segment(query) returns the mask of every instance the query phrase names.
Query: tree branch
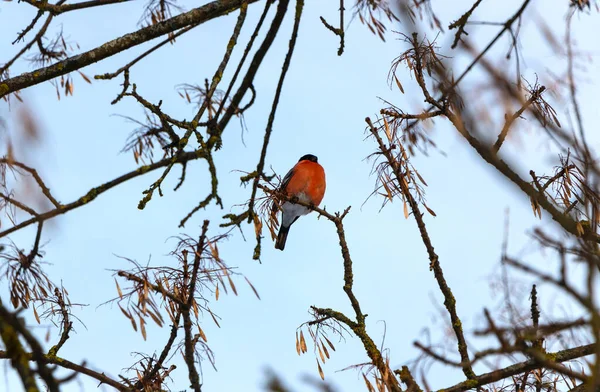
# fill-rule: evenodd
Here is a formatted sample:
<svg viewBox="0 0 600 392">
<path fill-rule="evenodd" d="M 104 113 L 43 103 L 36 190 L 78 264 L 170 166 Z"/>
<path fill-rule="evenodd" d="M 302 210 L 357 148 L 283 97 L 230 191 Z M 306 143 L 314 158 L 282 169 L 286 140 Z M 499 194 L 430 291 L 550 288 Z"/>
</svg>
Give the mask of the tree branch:
<svg viewBox="0 0 600 392">
<path fill-rule="evenodd" d="M 37 222 L 45 221 L 87 204 L 95 199 L 98 195 L 127 181 L 162 167 L 169 165 L 173 158 L 167 158 L 160 161 L 147 165 L 143 166 L 92 189 L 85 195 L 73 202 L 66 204 L 22 222 L 10 228 L 0 232 L 0 238 L 4 237 L 14 232 Z M 181 154 L 175 158 L 176 163 L 183 163 L 205 157 L 202 151 L 189 151 Z"/>
<path fill-rule="evenodd" d="M 456 309 L 456 300 L 451 290 L 446 281 L 440 264 L 438 255 L 436 254 L 427 231 L 423 217 L 417 202 L 411 193 L 398 162 L 391 154 L 391 149 L 386 146 L 379 134 L 377 129 L 373 124 L 371 120 L 367 116 L 366 121 L 372 134 L 378 142 L 379 149 L 386 159 L 393 171 L 398 184 L 407 200 L 417 224 L 422 240 L 426 248 L 430 262 L 430 269 L 433 270 L 435 278 L 444 297 L 444 304 L 450 315 L 452 326 L 456 336 L 458 344 L 458 351 L 460 355 L 463 371 L 466 377 L 470 379 L 475 376 L 470 362 L 466 340 L 463 333 L 462 324 Z M 417 66 L 420 68 L 420 62 Z"/>
<path fill-rule="evenodd" d="M 0 98 L 18 90 L 23 89 L 71 72 L 102 60 L 142 43 L 190 25 L 200 24 L 215 18 L 225 15 L 238 8 L 244 3 L 252 3 L 258 0 L 221 0 L 212 2 L 161 22 L 128 34 L 108 42 L 94 49 L 66 59 L 49 66 L 5 80 L 0 83 Z"/>
<path fill-rule="evenodd" d="M 523 112 L 529 108 L 540 96 L 545 90 L 544 85 L 539 88 L 532 93 L 530 98 L 523 104 L 521 108 L 512 115 L 506 119 L 505 123 L 495 143 L 492 148 L 493 153 L 497 153 L 498 152 L 507 135 L 510 128 L 514 121 L 521 116 Z"/>
<path fill-rule="evenodd" d="M 537 359 L 530 359 L 529 360 L 487 373 L 482 374 L 472 379 L 438 391 L 439 392 L 461 392 L 488 384 L 535 369 L 539 369 L 543 367 Z M 595 346 L 594 343 L 552 353 L 545 354 L 547 358 L 551 358 L 556 363 L 561 363 L 585 356 L 593 354 Z"/>
<path fill-rule="evenodd" d="M 13 366 L 17 369 L 25 386 L 27 391 L 39 391 L 33 377 L 33 370 L 28 366 L 27 362 L 28 356 L 37 363 L 37 369 L 36 371 L 43 380 L 48 388 L 48 392 L 59 392 L 59 386 L 51 370 L 46 365 L 41 346 L 37 340 L 26 327 L 24 322 L 20 320 L 16 313 L 9 312 L 0 301 L 0 335 L 7 349 L 7 353 L 12 362 Z M 30 354 L 26 354 L 19 340 L 19 335 L 22 336 L 32 350 Z"/>
<path fill-rule="evenodd" d="M 273 125 L 283 86 L 284 81 L 292 58 L 298 34 L 301 17 L 304 4 L 304 0 L 297 0 L 295 13 L 294 24 L 289 44 L 288 51 L 285 58 L 273 100 L 271 110 L 268 119 L 260 156 L 256 171 L 257 174 L 254 179 L 252 190 L 248 207 L 250 212 L 249 223 L 253 215 L 255 198 L 258 187 L 258 183 L 261 177 L 263 171 L 267 153 L 267 150 L 273 128 Z M 280 0 L 280 5 L 284 3 L 287 8 L 287 0 Z"/>
</svg>

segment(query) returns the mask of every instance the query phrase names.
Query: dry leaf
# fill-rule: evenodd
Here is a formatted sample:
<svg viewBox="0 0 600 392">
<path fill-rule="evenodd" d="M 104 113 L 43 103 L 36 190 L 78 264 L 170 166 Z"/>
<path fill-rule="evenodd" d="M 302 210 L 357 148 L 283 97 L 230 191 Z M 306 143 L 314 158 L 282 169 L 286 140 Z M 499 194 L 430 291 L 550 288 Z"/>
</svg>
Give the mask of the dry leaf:
<svg viewBox="0 0 600 392">
<path fill-rule="evenodd" d="M 326 341 L 332 350 L 335 351 L 335 347 L 334 346 L 331 342 L 327 337 L 323 336 L 323 337 Z"/>
<path fill-rule="evenodd" d="M 119 297 L 122 298 L 123 296 L 123 295 L 117 280 L 116 279 L 115 277 L 115 281 Z"/>
<path fill-rule="evenodd" d="M 394 76 L 395 80 L 398 87 L 403 94 L 405 93 L 405 92 L 402 85 L 401 84 L 399 80 L 396 76 L 395 74 Z"/>
<path fill-rule="evenodd" d="M 325 362 L 325 358 L 320 346 L 317 343 L 317 346 L 318 352 L 322 362 L 324 363 Z"/>
<path fill-rule="evenodd" d="M 146 336 L 145 322 L 141 315 L 139 317 L 140 323 L 140 327 L 141 333 L 143 337 L 144 340 L 146 340 L 147 334 Z"/>
<path fill-rule="evenodd" d="M 162 327 L 162 318 L 159 313 L 158 315 L 150 311 L 147 312 L 149 315 L 153 320 L 159 327 Z"/>
<path fill-rule="evenodd" d="M 220 325 L 217 320 L 215 316 L 211 310 L 209 308 L 208 310 L 212 318 L 216 325 L 220 328 Z"/>
<path fill-rule="evenodd" d="M 322 380 L 324 380 L 324 374 L 322 369 L 317 359 L 317 363 L 319 374 Z"/>
<path fill-rule="evenodd" d="M 134 318 L 132 317 L 131 316 L 130 321 L 135 332 L 136 331 L 137 333 L 137 325 Z"/>
<path fill-rule="evenodd" d="M 300 333 L 300 343 L 302 352 L 305 353 L 307 352 L 307 347 L 304 336 L 302 330 Z"/>
<path fill-rule="evenodd" d="M 296 330 L 296 350 L 298 355 L 301 355 L 301 347 L 300 342 L 298 337 L 298 333 Z"/>
<path fill-rule="evenodd" d="M 85 81 L 90 84 L 92 83 L 90 79 L 85 74 L 80 71 L 78 71 L 78 72 Z"/>
<path fill-rule="evenodd" d="M 13 294 L 11 296 L 11 302 L 13 306 L 15 309 L 18 308 L 19 302 L 18 296 Z"/>
<path fill-rule="evenodd" d="M 207 338 L 204 332 L 200 326 L 198 326 L 200 337 L 205 341 L 203 342 L 207 342 Z"/>
<path fill-rule="evenodd" d="M 582 225 L 581 222 L 578 221 L 576 224 L 576 230 L 579 236 L 582 236 L 584 234 L 584 230 Z M 35 308 L 34 311 L 35 313 Z M 39 321 L 38 322 L 39 324 Z"/>
<path fill-rule="evenodd" d="M 220 260 L 219 255 L 218 247 L 216 243 L 214 243 L 209 241 L 208 244 L 212 255 L 215 260 Z"/>
<path fill-rule="evenodd" d="M 436 213 L 425 204 L 423 204 L 426 209 L 431 215 L 435 217 L 436 215 L 437 217 Z"/>
<path fill-rule="evenodd" d="M 392 137 L 390 129 L 389 124 L 385 116 L 383 116 L 384 128 L 386 135 L 390 143 L 392 142 Z"/>
<path fill-rule="evenodd" d="M 428 185 L 422 177 L 418 172 L 418 171 L 415 170 L 415 172 L 420 181 L 426 186 L 428 186 Z"/>
<path fill-rule="evenodd" d="M 236 296 L 238 295 L 237 292 L 236 288 L 230 276 L 228 275 L 227 277 L 232 290 Z"/>
<path fill-rule="evenodd" d="M 130 313 L 126 311 L 126 310 L 122 308 L 120 304 L 118 304 L 118 306 L 123 313 L 127 318 L 131 318 L 131 317 Z"/>
<path fill-rule="evenodd" d="M 244 277 L 247 282 L 253 291 L 256 296 L 259 300 L 261 299 L 256 289 L 248 279 L 249 278 Z"/>
<path fill-rule="evenodd" d="M 321 342 L 322 348 L 325 354 L 325 355 L 329 360 L 330 356 L 329 353 L 325 345 L 321 339 Z"/>
<path fill-rule="evenodd" d="M 554 121 L 559 128 L 561 128 L 561 125 L 558 119 L 554 114 L 555 113 L 551 113 L 551 115 Z"/>
<path fill-rule="evenodd" d="M 40 319 L 35 307 L 36 306 L 32 306 L 33 310 L 34 316 L 38 324 L 40 324 Z"/>
<path fill-rule="evenodd" d="M 261 220 L 259 219 L 257 214 L 254 214 L 253 220 L 254 222 L 255 233 L 258 238 L 261 234 L 263 225 Z"/>
<path fill-rule="evenodd" d="M 197 320 L 199 316 L 199 308 L 197 303 L 198 302 L 194 300 L 196 299 L 192 299 L 191 303 L 191 307 L 194 313 L 194 316 Z"/>
<path fill-rule="evenodd" d="M 375 390 L 370 382 L 367 378 L 365 374 L 363 373 L 362 375 L 369 392 L 375 392 Z"/>
<path fill-rule="evenodd" d="M 391 201 L 393 201 L 393 196 L 391 191 L 387 184 L 387 181 L 382 181 L 382 185 L 384 188 L 386 190 L 388 199 Z M 387 195 L 381 194 L 384 196 L 386 196 Z"/>
</svg>

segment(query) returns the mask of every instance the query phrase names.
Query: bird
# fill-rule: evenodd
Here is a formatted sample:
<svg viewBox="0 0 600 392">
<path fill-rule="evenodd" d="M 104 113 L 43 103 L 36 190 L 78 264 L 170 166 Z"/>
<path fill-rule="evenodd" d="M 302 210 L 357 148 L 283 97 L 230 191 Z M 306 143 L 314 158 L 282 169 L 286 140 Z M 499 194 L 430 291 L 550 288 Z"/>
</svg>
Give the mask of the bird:
<svg viewBox="0 0 600 392">
<path fill-rule="evenodd" d="M 326 188 L 326 182 L 324 168 L 318 163 L 318 159 L 315 155 L 307 154 L 302 156 L 292 169 L 284 177 L 278 189 L 279 192 L 288 196 L 294 197 L 303 202 L 318 206 L 323 199 Z M 286 200 L 281 206 L 282 214 L 282 221 L 274 248 L 284 251 L 285 246 L 290 227 L 298 218 L 311 212 L 310 208 Z"/>
</svg>

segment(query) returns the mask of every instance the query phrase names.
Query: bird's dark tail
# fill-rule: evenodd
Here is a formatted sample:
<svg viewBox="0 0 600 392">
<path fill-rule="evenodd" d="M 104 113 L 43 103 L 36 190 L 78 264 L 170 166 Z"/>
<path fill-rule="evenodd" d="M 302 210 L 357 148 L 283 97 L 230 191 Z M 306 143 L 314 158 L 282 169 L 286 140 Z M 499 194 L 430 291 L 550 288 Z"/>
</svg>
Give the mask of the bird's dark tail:
<svg viewBox="0 0 600 392">
<path fill-rule="evenodd" d="M 277 239 L 275 244 L 275 248 L 283 251 L 284 250 L 287 238 L 291 225 L 286 227 L 282 225 L 280 228 Z"/>
</svg>

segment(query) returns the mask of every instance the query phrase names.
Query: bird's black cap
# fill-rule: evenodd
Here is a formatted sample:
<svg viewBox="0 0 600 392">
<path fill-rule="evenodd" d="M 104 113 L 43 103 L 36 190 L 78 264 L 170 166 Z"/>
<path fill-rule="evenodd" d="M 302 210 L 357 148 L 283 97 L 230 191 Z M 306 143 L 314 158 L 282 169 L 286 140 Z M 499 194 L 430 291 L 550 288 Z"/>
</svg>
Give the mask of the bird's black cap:
<svg viewBox="0 0 600 392">
<path fill-rule="evenodd" d="M 309 154 L 307 154 L 303 156 L 299 159 L 299 163 L 301 161 L 307 160 L 313 162 L 318 163 L 318 159 L 315 155 Z"/>
</svg>

